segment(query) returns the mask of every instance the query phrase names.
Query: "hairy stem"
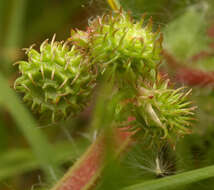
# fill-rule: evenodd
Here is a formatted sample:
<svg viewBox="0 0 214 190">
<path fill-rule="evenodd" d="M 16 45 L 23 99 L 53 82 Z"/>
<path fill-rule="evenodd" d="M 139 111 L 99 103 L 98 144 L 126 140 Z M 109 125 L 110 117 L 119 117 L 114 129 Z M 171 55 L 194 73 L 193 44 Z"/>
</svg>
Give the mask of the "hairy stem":
<svg viewBox="0 0 214 190">
<path fill-rule="evenodd" d="M 120 6 L 119 0 L 107 0 L 108 3 L 112 9 L 113 10 L 119 10 L 121 5 Z"/>
<path fill-rule="evenodd" d="M 68 171 L 64 176 L 51 190 L 88 190 L 93 186 L 94 186 L 101 173 L 101 172 L 105 165 L 106 143 L 106 137 L 101 135 L 94 143 L 92 143 L 88 149 L 82 156 Z M 116 133 L 115 137 L 114 146 L 116 146 L 116 151 L 114 152 L 115 156 L 117 156 L 122 152 L 124 151 L 126 147 L 130 144 L 131 140 L 132 133 L 125 131 L 121 130 L 117 130 Z"/>
</svg>

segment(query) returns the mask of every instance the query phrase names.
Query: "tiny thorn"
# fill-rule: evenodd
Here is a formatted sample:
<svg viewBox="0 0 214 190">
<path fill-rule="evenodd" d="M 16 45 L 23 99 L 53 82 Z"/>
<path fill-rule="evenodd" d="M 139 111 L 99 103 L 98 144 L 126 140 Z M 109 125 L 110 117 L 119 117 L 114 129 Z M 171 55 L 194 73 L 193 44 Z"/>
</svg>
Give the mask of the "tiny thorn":
<svg viewBox="0 0 214 190">
<path fill-rule="evenodd" d="M 101 27 L 102 24 L 102 21 L 100 17 L 98 17 L 97 21 L 98 19 L 98 23 Z"/>
<path fill-rule="evenodd" d="M 144 23 L 146 15 L 146 13 L 144 13 L 141 17 L 141 18 L 138 25 L 140 26 L 138 27 L 142 27 Z"/>
<path fill-rule="evenodd" d="M 145 13 L 143 14 L 142 15 L 141 20 L 143 20 L 144 22 L 146 15 L 146 13 Z"/>
<path fill-rule="evenodd" d="M 44 48 L 44 47 L 48 42 L 49 39 L 47 39 L 41 44 L 40 48 L 40 52 L 42 52 Z"/>
<path fill-rule="evenodd" d="M 140 37 L 139 39 L 142 45 L 144 44 L 144 40 L 143 37 Z"/>
<path fill-rule="evenodd" d="M 61 96 L 59 96 L 61 95 L 57 96 L 54 103 L 57 104 L 58 104 L 59 100 L 60 102 Z"/>
<path fill-rule="evenodd" d="M 49 101 L 48 100 L 48 93 L 46 91 L 45 96 L 45 102 Z"/>
<path fill-rule="evenodd" d="M 55 103 L 57 104 L 59 102 L 60 98 L 67 95 L 69 93 L 65 93 L 61 94 L 58 94 L 58 100 L 57 98 Z"/>
<path fill-rule="evenodd" d="M 17 81 L 15 81 L 13 87 L 16 91 L 16 89 L 17 83 L 16 85 Z"/>
<path fill-rule="evenodd" d="M 119 16 L 115 18 L 112 16 L 111 19 L 111 25 L 110 25 L 111 27 L 112 29 L 119 18 Z"/>
<path fill-rule="evenodd" d="M 166 90 L 169 85 L 170 80 L 168 78 L 165 82 L 164 86 L 164 90 L 165 88 Z"/>
<path fill-rule="evenodd" d="M 55 71 L 55 67 L 52 71 L 51 78 L 52 81 L 54 79 Z"/>
<path fill-rule="evenodd" d="M 121 14 L 123 13 L 123 9 L 122 6 L 120 6 L 119 11 L 120 15 Z"/>
<path fill-rule="evenodd" d="M 40 60 L 42 63 L 44 52 L 44 51 L 41 51 Z"/>
<path fill-rule="evenodd" d="M 45 79 L 44 70 L 43 71 L 43 66 L 41 64 L 40 69 L 42 75 L 43 81 Z"/>
<path fill-rule="evenodd" d="M 79 72 L 72 81 L 70 85 L 73 85 L 78 78 L 79 76 Z"/>
<path fill-rule="evenodd" d="M 152 16 L 151 16 L 148 23 L 146 27 L 148 30 L 152 31 L 152 24 L 153 26 Z"/>
<path fill-rule="evenodd" d="M 63 83 L 62 83 L 58 89 L 60 89 L 65 85 L 68 80 L 69 79 L 65 79 Z"/>
<path fill-rule="evenodd" d="M 124 33 L 119 42 L 119 46 L 121 46 L 123 42 L 123 41 L 127 34 L 129 30 L 130 29 L 126 29 L 122 32 Z"/>
<path fill-rule="evenodd" d="M 54 34 L 51 42 L 51 49 L 53 46 L 55 41 L 56 35 L 57 34 Z"/>
<path fill-rule="evenodd" d="M 63 52 L 67 46 L 69 42 L 70 41 L 66 41 L 63 45 L 62 50 Z"/>
<path fill-rule="evenodd" d="M 14 66 L 18 65 L 22 62 L 18 61 L 14 63 L 13 62 L 13 66 Z"/>
<path fill-rule="evenodd" d="M 67 70 L 68 66 L 70 62 L 70 59 L 68 59 L 67 58 L 66 63 L 64 70 Z"/>
<path fill-rule="evenodd" d="M 189 108 L 189 110 L 193 111 L 199 107 L 196 106 L 192 106 L 194 107 Z"/>
<path fill-rule="evenodd" d="M 157 30 L 155 33 L 157 36 L 159 34 L 161 30 L 161 26 L 159 24 Z"/>
<path fill-rule="evenodd" d="M 128 19 L 129 17 L 130 22 L 133 22 L 133 18 L 130 10 L 126 13 L 128 14 Z"/>
<path fill-rule="evenodd" d="M 133 47 L 135 44 L 137 39 L 135 38 L 137 37 L 133 37 L 130 42 L 130 45 L 131 43 Z"/>
<path fill-rule="evenodd" d="M 31 107 L 32 111 L 35 107 L 36 105 L 36 102 L 34 100 Z"/>
<path fill-rule="evenodd" d="M 56 113 L 52 112 L 52 117 L 51 115 L 52 121 L 52 123 L 55 123 L 55 114 Z"/>
<path fill-rule="evenodd" d="M 160 36 L 159 41 L 161 45 L 163 41 L 163 33 L 160 33 Z"/>
<path fill-rule="evenodd" d="M 51 46 L 51 53 L 52 57 L 51 60 L 53 61 L 55 57 L 55 55 L 54 51 L 57 46 L 56 44 L 53 44 L 53 46 Z"/>
<path fill-rule="evenodd" d="M 108 33 L 105 33 L 105 35 L 103 41 L 104 42 L 105 42 L 107 37 Z"/>
<path fill-rule="evenodd" d="M 192 91 L 192 89 L 190 89 L 185 95 L 185 97 L 189 96 Z"/>
<path fill-rule="evenodd" d="M 100 33 L 104 32 L 103 31 L 104 25 L 101 25 L 100 28 Z"/>
<path fill-rule="evenodd" d="M 21 84 L 24 88 L 30 92 L 30 90 L 25 84 Z"/>
<path fill-rule="evenodd" d="M 28 73 L 28 76 L 31 81 L 35 86 L 36 84 L 33 79 L 31 73 Z"/>
<path fill-rule="evenodd" d="M 114 38 L 115 35 L 119 30 L 120 29 L 117 29 L 113 31 L 112 35 Z"/>
<path fill-rule="evenodd" d="M 104 14 L 102 18 L 103 23 L 104 22 L 107 21 L 107 16 L 109 15 L 105 14 Z"/>
<path fill-rule="evenodd" d="M 21 50 L 24 50 L 26 55 L 27 53 L 28 55 L 29 51 L 36 45 L 35 43 L 33 44 L 28 48 L 24 48 Z"/>
</svg>

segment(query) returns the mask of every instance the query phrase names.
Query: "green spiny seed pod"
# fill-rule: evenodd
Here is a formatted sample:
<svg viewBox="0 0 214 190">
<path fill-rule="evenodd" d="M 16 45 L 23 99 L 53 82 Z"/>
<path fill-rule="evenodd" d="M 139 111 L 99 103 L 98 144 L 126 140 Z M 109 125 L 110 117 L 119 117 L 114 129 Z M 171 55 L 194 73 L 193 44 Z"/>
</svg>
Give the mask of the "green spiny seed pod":
<svg viewBox="0 0 214 190">
<path fill-rule="evenodd" d="M 156 74 L 157 66 L 160 64 L 162 48 L 162 34 L 158 31 L 154 33 L 152 30 L 152 18 L 148 23 L 145 27 L 144 25 L 144 16 L 140 22 L 135 22 L 128 13 L 121 10 L 120 11 L 116 11 L 111 14 L 107 14 L 101 17 L 96 18 L 90 22 L 87 32 L 79 31 L 81 30 L 72 31 L 71 36 L 71 41 L 81 48 L 88 49 L 90 58 L 96 63 L 100 66 L 102 72 L 106 70 L 110 65 L 114 68 L 116 67 L 117 71 L 122 72 L 127 72 L 130 78 L 130 73 L 135 77 L 140 76 L 148 79 L 148 77 L 154 79 Z"/>
<path fill-rule="evenodd" d="M 52 120 L 66 117 L 73 116 L 82 111 L 89 100 L 92 90 L 95 85 L 95 76 L 92 70 L 92 68 L 86 57 L 85 57 L 73 46 L 71 49 L 66 43 L 60 42 L 56 42 L 54 35 L 52 42 L 48 44 L 48 40 L 43 42 L 40 47 L 40 53 L 31 47 L 25 51 L 28 57 L 28 61 L 22 61 L 16 62 L 19 64 L 19 68 L 21 75 L 15 82 L 13 87 L 24 94 L 24 100 L 28 102 L 32 105 L 32 109 L 40 113 L 45 113 L 52 117 Z"/>
<path fill-rule="evenodd" d="M 191 90 L 185 93 L 183 87 L 176 89 L 169 88 L 168 84 L 168 80 L 160 82 L 158 82 L 153 85 L 149 84 L 145 85 L 145 83 L 138 87 L 138 94 L 135 98 L 131 99 L 126 103 L 122 106 L 120 106 L 120 110 L 119 112 L 123 114 L 127 112 L 125 117 L 130 116 L 134 116 L 136 119 L 132 122 L 134 129 L 141 129 L 138 131 L 144 131 L 144 134 L 152 136 L 152 141 L 155 142 L 153 138 L 157 138 L 158 140 L 167 138 L 171 140 L 172 142 L 180 136 L 191 133 L 191 129 L 189 127 L 192 123 L 194 112 L 193 112 L 196 107 L 191 106 L 192 102 L 188 101 L 188 96 Z"/>
</svg>

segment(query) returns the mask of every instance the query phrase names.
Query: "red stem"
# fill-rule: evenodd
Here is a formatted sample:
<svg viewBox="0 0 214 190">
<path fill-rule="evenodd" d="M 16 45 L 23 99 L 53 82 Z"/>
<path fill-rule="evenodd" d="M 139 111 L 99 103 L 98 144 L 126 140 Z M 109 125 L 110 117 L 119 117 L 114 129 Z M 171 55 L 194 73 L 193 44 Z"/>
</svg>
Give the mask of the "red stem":
<svg viewBox="0 0 214 190">
<path fill-rule="evenodd" d="M 187 84 L 187 85 L 196 86 L 206 86 L 208 85 L 214 87 L 214 72 L 212 71 L 207 72 L 197 69 L 191 68 L 187 66 L 185 66 L 181 63 L 180 63 L 171 55 L 166 51 L 163 51 L 163 55 L 169 66 L 170 67 L 175 71 L 175 77 L 176 81 Z M 198 59 L 202 57 L 200 57 L 196 57 L 192 59 Z M 205 56 L 205 54 L 202 55 Z M 208 55 L 207 53 L 206 56 Z"/>
<path fill-rule="evenodd" d="M 100 175 L 101 172 L 105 164 L 104 165 L 105 145 L 105 140 L 104 136 L 102 136 L 96 140 L 88 149 L 82 156 L 69 170 L 65 175 L 51 190 L 87 190 L 91 188 L 95 183 Z M 122 130 L 120 129 L 116 131 L 115 139 L 116 153 L 115 151 L 116 156 L 122 152 L 130 143 L 131 141 L 131 137 L 133 133 Z"/>
</svg>

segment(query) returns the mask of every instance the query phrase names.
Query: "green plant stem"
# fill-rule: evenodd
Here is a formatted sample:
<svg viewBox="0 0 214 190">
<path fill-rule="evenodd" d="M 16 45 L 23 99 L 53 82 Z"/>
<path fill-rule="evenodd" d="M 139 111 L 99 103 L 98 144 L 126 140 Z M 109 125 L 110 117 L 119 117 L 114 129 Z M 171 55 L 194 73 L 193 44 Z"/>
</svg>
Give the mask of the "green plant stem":
<svg viewBox="0 0 214 190">
<path fill-rule="evenodd" d="M 8 27 L 6 33 L 7 31 L 7 33 L 4 44 L 4 53 L 3 57 L 4 63 L 4 67 L 6 71 L 10 71 L 9 70 L 12 64 L 10 64 L 10 63 L 14 56 L 15 58 L 16 51 L 20 46 L 22 41 L 22 37 L 23 23 L 25 12 L 27 5 L 27 0 L 13 0 L 12 3 L 12 8 L 9 21 Z"/>
<path fill-rule="evenodd" d="M 61 172 L 60 173 L 59 165 L 56 163 L 55 158 L 55 154 L 52 147 L 47 140 L 45 135 L 40 131 L 36 122 L 19 100 L 14 91 L 12 91 L 9 87 L 7 80 L 6 81 L 0 72 L 0 85 L 1 89 L 0 98 L 0 103 L 4 105 L 8 110 L 16 122 L 20 130 L 28 141 L 32 148 L 39 161 L 41 166 L 45 173 L 49 178 L 51 180 L 56 180 L 57 176 L 59 176 Z"/>
<path fill-rule="evenodd" d="M 121 5 L 120 6 L 119 0 L 107 0 L 107 1 L 109 5 L 112 9 L 113 10 L 119 10 Z"/>
<path fill-rule="evenodd" d="M 4 11 L 4 1 L 2 0 L 0 2 L 0 44 L 2 44 L 1 41 L 2 43 L 1 39 L 2 41 L 2 37 L 3 25 L 3 17 L 4 13 L 3 15 Z"/>
<path fill-rule="evenodd" d="M 213 177 L 214 177 L 214 165 L 210 166 L 194 170 L 171 176 L 162 178 L 160 179 L 151 180 L 146 182 L 144 182 L 134 185 L 121 189 L 123 190 L 160 190 L 164 189 L 165 190 L 171 187 L 171 188 L 189 184 L 203 180 Z"/>
<path fill-rule="evenodd" d="M 7 48 L 8 47 L 17 47 L 19 44 L 20 46 L 22 30 L 23 26 L 22 26 L 24 18 L 25 11 L 27 0 L 13 0 L 13 4 L 12 11 L 10 18 L 8 30 L 8 33 L 5 44 Z"/>
<path fill-rule="evenodd" d="M 106 140 L 107 140 L 104 135 L 102 135 L 93 143 L 92 143 L 88 149 L 81 157 L 68 171 L 64 176 L 51 190 L 88 190 L 92 188 L 95 184 L 95 183 L 98 179 L 105 165 L 106 145 Z M 115 156 L 117 157 L 120 153 L 124 151 L 126 147 L 130 144 L 131 140 L 130 136 L 131 138 L 132 133 L 130 133 L 123 131 L 117 130 L 114 138 L 115 140 L 114 145 L 116 145 L 115 150 L 116 148 Z"/>
</svg>

